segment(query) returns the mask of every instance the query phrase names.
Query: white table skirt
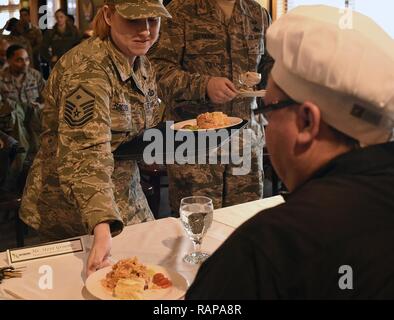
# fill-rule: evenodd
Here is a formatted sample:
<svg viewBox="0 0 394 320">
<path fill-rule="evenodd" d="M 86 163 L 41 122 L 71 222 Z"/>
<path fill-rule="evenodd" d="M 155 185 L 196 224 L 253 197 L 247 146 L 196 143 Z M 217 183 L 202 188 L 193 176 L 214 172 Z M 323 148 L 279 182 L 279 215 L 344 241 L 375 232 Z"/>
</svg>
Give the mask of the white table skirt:
<svg viewBox="0 0 394 320">
<path fill-rule="evenodd" d="M 198 267 L 182 261 L 185 254 L 192 251 L 193 247 L 191 241 L 187 236 L 179 220 L 174 218 L 166 218 L 158 220 L 126 227 L 122 233 L 113 239 L 112 250 L 112 259 L 116 261 L 120 259 L 136 256 L 144 263 L 157 264 L 177 271 L 183 275 L 190 285 L 197 273 Z M 4 293 L 5 288 L 25 299 L 95 299 L 87 291 L 84 286 L 86 261 L 92 240 L 92 236 L 83 236 L 83 241 L 86 252 L 41 259 L 23 263 L 26 267 L 22 278 L 5 279 L 0 286 L 0 295 L 10 298 Z M 212 225 L 203 241 L 202 250 L 209 253 L 214 252 L 234 230 L 236 226 L 259 211 L 277 204 L 284 200 L 269 198 L 236 206 L 220 209 L 215 211 Z M 39 273 L 39 268 L 44 265 L 50 266 L 53 271 L 53 289 L 39 289 L 39 279 L 44 275 Z M 7 265 L 6 253 L 2 252 L 0 256 L 0 265 Z M 230 220 L 226 217 L 226 213 L 231 216 Z"/>
</svg>

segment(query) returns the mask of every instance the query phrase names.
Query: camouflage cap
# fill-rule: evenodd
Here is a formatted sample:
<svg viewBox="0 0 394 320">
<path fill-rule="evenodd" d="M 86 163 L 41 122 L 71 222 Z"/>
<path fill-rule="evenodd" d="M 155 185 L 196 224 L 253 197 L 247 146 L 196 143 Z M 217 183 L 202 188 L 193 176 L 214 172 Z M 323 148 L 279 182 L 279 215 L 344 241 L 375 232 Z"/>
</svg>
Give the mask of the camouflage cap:
<svg viewBox="0 0 394 320">
<path fill-rule="evenodd" d="M 164 6 L 161 0 L 105 0 L 105 4 L 114 4 L 117 11 L 121 16 L 127 19 L 140 19 L 152 17 L 163 17 L 172 18 L 170 14 Z"/>
</svg>

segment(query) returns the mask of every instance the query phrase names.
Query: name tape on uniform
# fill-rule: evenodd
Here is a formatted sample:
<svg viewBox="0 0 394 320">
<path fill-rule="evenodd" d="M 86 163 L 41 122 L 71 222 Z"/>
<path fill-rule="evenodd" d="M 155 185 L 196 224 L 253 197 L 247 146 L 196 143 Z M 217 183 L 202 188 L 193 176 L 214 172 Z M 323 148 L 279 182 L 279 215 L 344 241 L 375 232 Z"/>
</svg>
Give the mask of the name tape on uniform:
<svg viewBox="0 0 394 320">
<path fill-rule="evenodd" d="M 42 245 L 21 248 L 11 249 L 7 250 L 7 255 L 9 264 L 29 261 L 39 259 L 62 255 L 80 252 L 84 252 L 84 249 L 81 238 L 75 238 L 75 239 L 53 242 Z"/>
</svg>

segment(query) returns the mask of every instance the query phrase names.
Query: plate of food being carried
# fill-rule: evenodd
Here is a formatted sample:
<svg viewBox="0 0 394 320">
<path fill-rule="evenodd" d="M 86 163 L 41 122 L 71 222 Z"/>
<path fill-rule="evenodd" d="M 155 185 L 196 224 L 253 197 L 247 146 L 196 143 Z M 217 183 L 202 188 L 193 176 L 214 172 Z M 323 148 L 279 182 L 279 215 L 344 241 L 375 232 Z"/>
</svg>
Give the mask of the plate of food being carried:
<svg viewBox="0 0 394 320">
<path fill-rule="evenodd" d="M 225 113 L 221 112 L 207 112 L 199 115 L 194 119 L 187 120 L 175 123 L 170 128 L 177 131 L 200 131 L 215 130 L 227 128 L 230 128 L 239 124 L 243 122 L 242 118 L 234 117 L 228 117 Z"/>
<path fill-rule="evenodd" d="M 90 294 L 101 300 L 176 300 L 183 297 L 188 287 L 188 283 L 184 277 L 176 271 L 157 265 L 144 264 L 140 262 L 137 257 L 119 260 L 116 264 L 99 270 L 90 275 L 86 281 L 85 285 Z"/>
</svg>

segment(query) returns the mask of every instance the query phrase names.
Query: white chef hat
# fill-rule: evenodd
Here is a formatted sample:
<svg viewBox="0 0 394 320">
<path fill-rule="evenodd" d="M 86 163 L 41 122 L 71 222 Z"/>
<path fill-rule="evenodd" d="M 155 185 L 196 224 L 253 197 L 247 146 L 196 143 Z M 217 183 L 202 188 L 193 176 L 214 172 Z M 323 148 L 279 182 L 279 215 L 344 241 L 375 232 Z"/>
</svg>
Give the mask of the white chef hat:
<svg viewBox="0 0 394 320">
<path fill-rule="evenodd" d="M 394 122 L 394 40 L 368 17 L 356 12 L 346 12 L 337 8 L 326 6 L 300 6 L 281 17 L 267 30 L 267 49 L 275 60 L 272 75 L 275 82 L 293 99 L 299 102 L 311 101 L 319 106 L 324 121 L 338 130 L 354 138 L 365 145 L 387 142 L 393 134 Z"/>
</svg>

